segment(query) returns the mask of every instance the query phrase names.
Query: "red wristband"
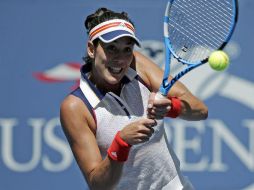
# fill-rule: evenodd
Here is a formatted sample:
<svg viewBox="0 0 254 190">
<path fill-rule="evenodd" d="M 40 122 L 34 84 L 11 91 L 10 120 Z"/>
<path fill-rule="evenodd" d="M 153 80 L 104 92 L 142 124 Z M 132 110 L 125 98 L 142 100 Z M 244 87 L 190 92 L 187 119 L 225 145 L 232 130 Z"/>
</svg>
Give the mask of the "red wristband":
<svg viewBox="0 0 254 190">
<path fill-rule="evenodd" d="M 128 158 L 129 153 L 131 146 L 123 140 L 120 136 L 120 131 L 118 131 L 111 145 L 107 151 L 109 157 L 114 160 L 116 161 L 123 162 L 127 160 Z"/>
<path fill-rule="evenodd" d="M 176 118 L 177 117 L 181 114 L 181 107 L 182 109 L 181 104 L 181 100 L 175 97 L 171 97 L 169 98 L 171 101 L 171 108 L 169 112 L 167 113 L 166 117 Z"/>
</svg>

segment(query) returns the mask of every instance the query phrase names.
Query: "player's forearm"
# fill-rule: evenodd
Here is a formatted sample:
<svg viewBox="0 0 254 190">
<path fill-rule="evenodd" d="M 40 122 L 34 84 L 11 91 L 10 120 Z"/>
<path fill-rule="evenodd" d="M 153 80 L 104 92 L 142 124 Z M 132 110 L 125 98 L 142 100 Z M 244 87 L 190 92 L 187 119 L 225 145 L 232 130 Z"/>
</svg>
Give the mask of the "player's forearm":
<svg viewBox="0 0 254 190">
<path fill-rule="evenodd" d="M 102 190 L 100 189 L 110 190 L 114 188 L 117 184 L 121 176 L 123 166 L 123 162 L 118 162 L 106 157 L 95 169 L 90 172 L 87 180 L 91 190 Z"/>
</svg>

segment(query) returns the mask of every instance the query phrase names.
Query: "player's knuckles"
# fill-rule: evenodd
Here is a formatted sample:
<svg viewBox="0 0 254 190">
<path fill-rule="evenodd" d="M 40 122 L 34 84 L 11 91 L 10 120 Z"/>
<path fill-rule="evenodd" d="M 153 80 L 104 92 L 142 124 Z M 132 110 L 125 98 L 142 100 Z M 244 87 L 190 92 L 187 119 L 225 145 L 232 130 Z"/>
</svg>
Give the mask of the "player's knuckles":
<svg viewBox="0 0 254 190">
<path fill-rule="evenodd" d="M 154 127 L 156 125 L 156 121 L 153 119 L 151 119 L 147 124 L 146 122 L 146 127 Z"/>
<path fill-rule="evenodd" d="M 153 114 L 149 114 L 146 116 L 150 119 L 155 119 L 155 116 Z"/>
<path fill-rule="evenodd" d="M 136 131 L 139 132 L 144 130 L 145 128 L 146 127 L 142 124 L 138 124 L 140 125 L 135 126 Z"/>
<path fill-rule="evenodd" d="M 143 136 L 139 138 L 138 141 L 140 143 L 142 143 L 147 141 L 151 138 L 147 136 Z"/>
<path fill-rule="evenodd" d="M 154 128 L 151 127 L 150 130 L 150 134 L 153 134 L 155 132 Z"/>
<path fill-rule="evenodd" d="M 150 123 L 154 121 L 148 118 L 144 118 L 141 120 L 139 120 L 139 124 L 141 125 L 145 125 Z"/>
<path fill-rule="evenodd" d="M 138 133 L 137 136 L 138 139 L 143 139 L 147 137 L 147 134 L 145 133 Z"/>
<path fill-rule="evenodd" d="M 171 110 L 171 106 L 172 105 L 166 107 L 167 112 Z"/>
<path fill-rule="evenodd" d="M 147 118 L 143 118 L 137 121 L 137 125 L 143 125 L 147 122 Z"/>
<path fill-rule="evenodd" d="M 150 110 L 149 109 L 149 114 L 155 114 L 156 112 L 155 108 L 154 108 Z"/>
<path fill-rule="evenodd" d="M 147 137 L 150 138 L 153 134 L 153 132 L 151 132 L 147 134 Z"/>
</svg>

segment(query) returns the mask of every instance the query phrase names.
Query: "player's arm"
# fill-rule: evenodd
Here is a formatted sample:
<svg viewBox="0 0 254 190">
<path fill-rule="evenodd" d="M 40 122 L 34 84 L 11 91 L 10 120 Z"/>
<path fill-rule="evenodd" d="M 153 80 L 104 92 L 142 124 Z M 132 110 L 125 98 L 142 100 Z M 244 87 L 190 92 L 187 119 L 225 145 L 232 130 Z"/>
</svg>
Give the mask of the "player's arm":
<svg viewBox="0 0 254 190">
<path fill-rule="evenodd" d="M 62 127 L 66 136 L 68 140 L 73 153 L 78 164 L 82 172 L 85 177 L 88 184 L 91 189 L 112 189 L 119 180 L 123 164 L 124 163 L 114 161 L 108 157 L 103 160 L 100 153 L 96 140 L 95 135 L 95 123 L 93 118 L 87 108 L 81 100 L 75 96 L 69 95 L 63 102 L 61 106 L 60 115 Z"/>
<path fill-rule="evenodd" d="M 168 94 L 168 97 L 177 97 L 181 102 L 181 112 L 179 116 L 181 118 L 187 120 L 199 120 L 206 119 L 208 115 L 208 110 L 205 104 L 191 93 L 181 82 L 177 81 L 171 89 Z M 136 69 L 138 73 L 144 81 L 150 88 L 151 92 L 158 92 L 163 76 L 163 71 L 154 63 L 149 59 L 140 53 L 135 51 L 135 55 Z M 166 100 L 159 100 L 161 104 L 167 104 Z M 170 80 L 173 78 L 171 77 L 168 79 Z"/>
<path fill-rule="evenodd" d="M 128 157 L 128 153 L 125 146 L 134 145 L 148 141 L 154 131 L 152 127 L 157 124 L 154 120 L 145 118 L 140 119 L 127 125 L 118 133 L 119 135 L 117 139 L 121 141 L 124 145 L 120 144 L 116 144 L 115 137 L 109 149 L 120 153 L 116 159 L 107 155 L 103 160 L 97 144 L 95 135 L 96 133 L 96 124 L 94 119 L 85 105 L 80 99 L 70 94 L 63 102 L 61 106 L 60 115 L 61 122 L 63 130 L 68 140 L 73 153 L 78 164 L 89 185 L 90 189 L 112 189 L 118 182 L 121 176 L 124 161 L 126 161 Z"/>
</svg>

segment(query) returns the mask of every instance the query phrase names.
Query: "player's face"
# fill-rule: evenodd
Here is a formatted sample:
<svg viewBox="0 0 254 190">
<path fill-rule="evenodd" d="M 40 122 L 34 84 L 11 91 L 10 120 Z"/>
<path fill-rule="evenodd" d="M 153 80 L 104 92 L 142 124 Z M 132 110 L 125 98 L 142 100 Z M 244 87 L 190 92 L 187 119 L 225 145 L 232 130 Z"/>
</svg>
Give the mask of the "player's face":
<svg viewBox="0 0 254 190">
<path fill-rule="evenodd" d="M 97 79 L 103 83 L 110 85 L 113 85 L 118 84 L 125 74 L 131 63 L 133 59 L 133 53 L 134 43 L 132 39 L 128 37 L 122 37 L 110 43 L 107 43 L 99 42 L 99 44 L 95 51 L 95 56 L 94 73 L 92 73 L 97 75 L 93 77 L 98 77 Z"/>
</svg>

